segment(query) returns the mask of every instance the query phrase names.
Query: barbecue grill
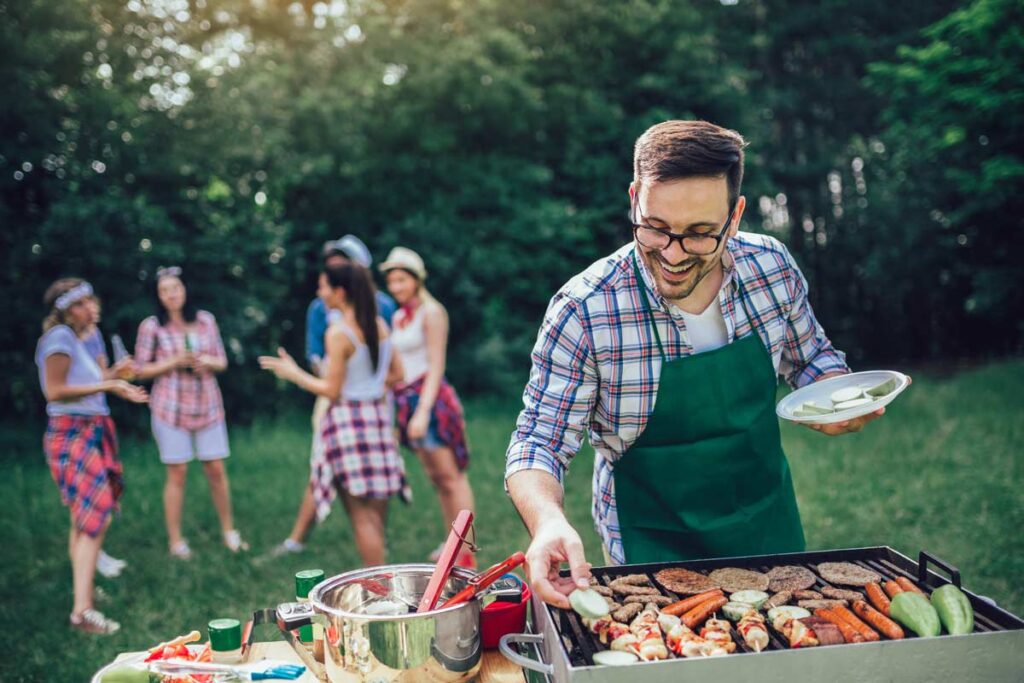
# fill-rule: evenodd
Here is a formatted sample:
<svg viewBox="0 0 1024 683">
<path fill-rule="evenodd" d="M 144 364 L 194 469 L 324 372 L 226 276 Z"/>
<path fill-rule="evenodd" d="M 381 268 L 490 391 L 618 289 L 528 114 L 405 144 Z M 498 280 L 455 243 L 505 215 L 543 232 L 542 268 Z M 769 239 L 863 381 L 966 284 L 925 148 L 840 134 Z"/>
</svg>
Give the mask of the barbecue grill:
<svg viewBox="0 0 1024 683">
<path fill-rule="evenodd" d="M 607 648 L 588 630 L 575 612 L 554 608 L 533 597 L 533 633 L 504 636 L 502 652 L 532 672 L 531 679 L 559 683 L 622 681 L 738 681 L 763 683 L 814 680 L 826 683 L 896 681 L 904 682 L 965 681 L 1024 681 L 1024 621 L 987 599 L 965 590 L 976 614 L 973 634 L 919 638 L 908 630 L 906 639 L 790 649 L 771 627 L 769 648 L 759 653 L 751 651 L 733 629 L 736 652 L 726 656 L 707 658 L 675 658 L 654 662 L 642 662 L 622 667 L 594 666 L 593 653 Z M 676 599 L 683 597 L 663 588 L 653 576 L 666 567 L 682 567 L 704 573 L 720 567 L 741 567 L 766 572 L 773 566 L 800 565 L 817 574 L 817 563 L 845 561 L 873 570 L 888 580 L 904 575 L 927 593 L 949 582 L 960 587 L 960 573 L 955 567 L 923 551 L 917 562 L 886 546 L 864 548 L 638 565 L 592 568 L 592 573 L 602 585 L 626 574 L 645 574 L 663 595 Z M 819 578 L 814 590 L 831 585 Z M 931 567 L 944 571 L 948 577 L 933 571 Z"/>
</svg>

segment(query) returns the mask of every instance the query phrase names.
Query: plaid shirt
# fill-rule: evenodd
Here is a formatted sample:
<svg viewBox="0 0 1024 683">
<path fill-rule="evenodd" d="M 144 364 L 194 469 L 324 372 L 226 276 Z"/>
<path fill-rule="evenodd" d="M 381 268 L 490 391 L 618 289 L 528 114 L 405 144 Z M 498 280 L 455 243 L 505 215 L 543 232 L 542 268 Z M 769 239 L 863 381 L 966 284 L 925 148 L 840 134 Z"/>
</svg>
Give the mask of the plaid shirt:
<svg viewBox="0 0 1024 683">
<path fill-rule="evenodd" d="M 585 429 L 595 450 L 592 507 L 596 528 L 615 563 L 625 562 L 617 516 L 614 489 L 614 464 L 639 437 L 654 406 L 662 362 L 650 320 L 644 308 L 632 264 L 634 248 L 632 242 L 570 280 L 551 300 L 532 354 L 533 365 L 523 398 L 524 406 L 507 452 L 506 477 L 526 468 L 547 471 L 561 481 L 572 457 L 578 452 Z M 776 370 L 791 386 L 803 386 L 828 373 L 849 371 L 844 354 L 835 350 L 816 319 L 807 299 L 807 284 L 786 248 L 772 237 L 743 232 L 728 241 L 723 284 L 718 296 L 730 342 L 756 330 L 769 351 Z M 640 260 L 642 278 L 669 361 L 693 354 L 681 310 L 667 304 L 657 291 L 653 278 Z M 743 302 L 739 300 L 738 280 L 742 285 Z"/>
<path fill-rule="evenodd" d="M 221 393 L 214 373 L 193 373 L 183 369 L 175 369 L 154 379 L 149 401 L 152 414 L 164 422 L 191 431 L 198 430 L 223 420 L 225 416 Z M 185 329 L 171 324 L 161 327 L 157 318 L 153 315 L 141 323 L 138 331 L 134 356 L 137 363 L 160 362 L 185 352 Z M 199 310 L 192 330 L 197 333 L 197 347 L 192 351 L 197 355 L 208 355 L 226 361 L 226 354 L 214 316 L 208 312 Z"/>
</svg>

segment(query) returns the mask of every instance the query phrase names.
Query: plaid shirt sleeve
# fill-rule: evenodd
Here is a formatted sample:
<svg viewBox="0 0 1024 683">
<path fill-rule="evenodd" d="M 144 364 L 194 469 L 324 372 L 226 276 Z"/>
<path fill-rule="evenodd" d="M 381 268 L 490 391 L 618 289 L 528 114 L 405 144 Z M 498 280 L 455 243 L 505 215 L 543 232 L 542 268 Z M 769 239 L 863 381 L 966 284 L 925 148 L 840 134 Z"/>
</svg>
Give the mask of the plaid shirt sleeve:
<svg viewBox="0 0 1024 683">
<path fill-rule="evenodd" d="M 209 328 L 208 333 L 210 338 L 211 346 L 213 350 L 212 355 L 217 359 L 226 363 L 227 357 L 223 342 L 216 319 L 212 314 L 208 314 L 208 322 Z"/>
<path fill-rule="evenodd" d="M 792 291 L 792 305 L 786 323 L 786 332 L 779 372 L 791 387 L 802 387 L 817 380 L 827 373 L 846 373 L 851 372 L 845 360 L 845 354 L 835 349 L 817 320 L 808 300 L 806 280 L 787 249 L 781 246 L 785 262 L 784 267 L 788 272 L 787 280 Z"/>
<path fill-rule="evenodd" d="M 135 362 L 141 364 L 155 362 L 156 339 L 155 339 L 157 331 L 153 319 L 147 317 L 140 325 L 137 334 L 134 353 L 134 358 Z"/>
<path fill-rule="evenodd" d="M 597 397 L 598 379 L 596 367 L 577 302 L 563 295 L 556 295 L 549 306 L 532 354 L 532 367 L 529 380 L 523 395 L 524 408 L 520 414 L 506 456 L 506 479 L 518 470 L 536 469 L 550 473 L 561 482 L 571 459 L 579 449 Z"/>
</svg>

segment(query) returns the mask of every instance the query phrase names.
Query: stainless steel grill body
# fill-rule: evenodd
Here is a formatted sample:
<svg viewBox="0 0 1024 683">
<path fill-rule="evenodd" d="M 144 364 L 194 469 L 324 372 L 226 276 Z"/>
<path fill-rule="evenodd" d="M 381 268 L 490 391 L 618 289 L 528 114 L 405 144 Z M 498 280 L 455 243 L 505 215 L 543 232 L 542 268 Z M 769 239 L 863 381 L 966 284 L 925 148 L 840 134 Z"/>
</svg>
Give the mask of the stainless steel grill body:
<svg viewBox="0 0 1024 683">
<path fill-rule="evenodd" d="M 851 644 L 790 650 L 773 631 L 769 649 L 760 653 L 747 652 L 739 640 L 737 652 L 728 656 L 699 659 L 675 659 L 617 667 L 593 666 L 592 653 L 601 648 L 575 615 L 533 599 L 533 642 L 528 643 L 529 654 L 547 671 L 533 679 L 565 683 L 621 681 L 700 681 L 757 683 L 810 681 L 825 683 L 971 681 L 1024 681 L 1024 620 L 998 607 L 994 603 L 965 590 L 975 610 L 975 632 L 968 635 L 919 638 L 908 632 L 906 640 Z M 925 554 L 918 563 L 885 546 L 881 547 L 742 558 L 731 558 L 650 565 L 594 568 L 593 572 L 603 583 L 627 573 L 646 573 L 652 577 L 660 569 L 672 566 L 702 571 L 728 566 L 765 570 L 778 565 L 802 565 L 814 570 L 817 562 L 849 561 L 871 569 L 888 579 L 906 575 L 928 592 L 948 582 L 959 583 L 959 571 Z M 929 561 L 950 571 L 950 580 L 928 569 Z"/>
</svg>

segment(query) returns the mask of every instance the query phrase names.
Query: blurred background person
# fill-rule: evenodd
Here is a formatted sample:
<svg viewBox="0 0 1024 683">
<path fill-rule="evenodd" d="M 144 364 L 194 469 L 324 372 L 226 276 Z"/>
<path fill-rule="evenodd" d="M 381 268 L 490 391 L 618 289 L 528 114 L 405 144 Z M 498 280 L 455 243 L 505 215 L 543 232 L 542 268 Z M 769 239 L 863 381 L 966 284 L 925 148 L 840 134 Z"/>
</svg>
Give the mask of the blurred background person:
<svg viewBox="0 0 1024 683">
<path fill-rule="evenodd" d="M 450 527 L 461 509 L 474 510 L 474 497 L 465 471 L 469 462 L 463 410 L 455 390 L 445 379 L 448 327 L 448 312 L 424 287 L 427 272 L 422 259 L 416 252 L 404 247 L 394 247 L 379 267 L 386 277 L 388 289 L 400 307 L 392 319 L 392 338 L 404 370 L 403 379 L 394 389 L 398 424 L 403 445 L 413 450 L 423 465 L 438 495 L 446 527 Z M 475 567 L 475 560 L 468 550 L 456 560 L 461 566 Z M 431 554 L 431 560 L 436 562 L 439 548 Z"/>
<path fill-rule="evenodd" d="M 329 308 L 319 296 L 315 296 L 308 306 L 306 320 L 306 357 L 312 372 L 321 378 L 326 369 L 324 361 L 325 349 L 325 335 L 330 323 L 341 318 L 340 311 Z M 354 235 L 348 234 L 338 239 L 325 242 L 321 251 L 323 268 L 353 263 L 369 270 L 373 257 L 364 243 Z M 302 552 L 305 538 L 316 517 L 316 510 L 311 490 L 307 488 L 294 527 L 288 537 L 271 551 L 272 556 Z M 388 325 L 397 305 L 388 294 L 374 288 L 377 313 Z M 320 430 L 320 423 L 331 401 L 326 397 L 317 395 L 312 416 L 314 441 Z"/>
<path fill-rule="evenodd" d="M 69 555 L 72 567 L 74 601 L 69 620 L 72 628 L 90 633 L 113 634 L 121 626 L 94 608 L 94 575 L 105 534 L 123 491 L 122 465 L 119 459 L 116 432 L 105 397 L 107 392 L 134 403 L 147 401 L 146 391 L 102 370 L 78 336 L 96 322 L 92 285 L 78 278 L 65 278 L 56 281 L 45 291 L 44 304 L 48 311 L 35 354 L 40 384 L 47 401 L 48 424 L 44 439 L 44 449 L 52 476 L 60 491 L 63 503 L 70 508 Z"/>
<path fill-rule="evenodd" d="M 164 505 L 170 555 L 180 559 L 191 559 L 191 548 L 180 530 L 188 463 L 196 457 L 201 461 L 221 527 L 223 543 L 232 553 L 249 548 L 234 526 L 228 478 L 224 461 L 230 454 L 222 396 L 214 374 L 226 370 L 227 358 L 215 318 L 211 313 L 198 309 L 188 296 L 180 267 L 158 268 L 155 281 L 156 314 L 143 320 L 138 329 L 135 352 L 136 374 L 139 379 L 154 379 L 150 405 L 152 431 L 167 473 L 164 491 Z"/>
<path fill-rule="evenodd" d="M 311 504 L 315 518 L 322 521 L 328 514 L 336 491 L 340 495 L 351 522 L 359 554 L 366 567 L 385 563 L 385 529 L 388 498 L 398 495 L 407 503 L 412 501 L 403 463 L 395 441 L 386 387 L 402 376 L 401 362 L 393 350 L 386 323 L 377 315 L 375 291 L 369 271 L 361 265 L 347 262 L 326 266 L 319 279 L 318 297 L 333 314 L 326 335 L 322 377 L 306 372 L 281 348 L 277 357 L 265 356 L 258 359 L 261 367 L 330 403 L 315 434 L 310 479 L 290 540 L 299 544 L 309 526 L 306 509 Z"/>
<path fill-rule="evenodd" d="M 105 341 L 99 326 L 101 320 L 102 306 L 99 297 L 95 294 L 82 300 L 83 304 L 91 308 L 92 316 L 92 322 L 82 330 L 78 337 L 90 355 L 107 377 L 109 368 L 109 358 L 107 354 Z M 117 577 L 127 565 L 126 561 L 109 555 L 105 550 L 101 549 L 97 558 L 96 569 L 102 576 L 109 578 Z M 108 376 L 128 380 L 132 379 L 132 359 L 128 357 L 119 360 L 116 368 Z"/>
</svg>

